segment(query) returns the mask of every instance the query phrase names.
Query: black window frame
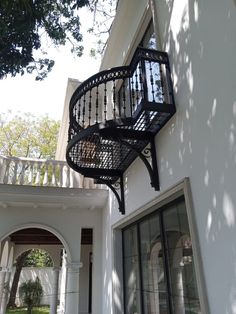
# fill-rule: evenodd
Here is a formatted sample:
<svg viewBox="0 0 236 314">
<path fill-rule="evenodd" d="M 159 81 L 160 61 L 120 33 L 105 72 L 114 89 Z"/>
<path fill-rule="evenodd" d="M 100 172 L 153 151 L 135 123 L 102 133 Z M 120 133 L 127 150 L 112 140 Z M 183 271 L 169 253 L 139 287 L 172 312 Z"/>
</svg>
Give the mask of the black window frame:
<svg viewBox="0 0 236 314">
<path fill-rule="evenodd" d="M 178 204 L 184 203 L 186 209 L 186 203 L 184 195 L 182 195 L 171 201 L 159 208 L 139 219 L 133 222 L 122 229 L 122 253 L 123 259 L 122 257 L 123 275 L 123 291 L 124 309 L 124 313 L 127 314 L 126 303 L 125 271 L 124 244 L 125 239 L 124 238 L 124 232 L 132 227 L 136 226 L 137 232 L 138 259 L 139 279 L 139 284 L 140 290 L 139 295 L 139 299 L 141 309 L 141 313 L 144 313 L 144 291 L 143 286 L 141 254 L 140 228 L 140 224 L 148 219 L 150 219 L 155 216 L 158 215 L 159 218 L 160 232 L 162 251 L 164 252 L 163 257 L 164 268 L 164 272 L 166 280 L 166 296 L 167 312 L 170 314 L 174 314 L 174 309 L 172 297 L 172 291 L 170 273 L 170 268 L 168 259 L 167 254 L 168 256 L 167 249 L 167 240 L 166 235 L 163 218 L 163 215 L 165 211 L 173 206 L 178 206 Z M 199 288 L 196 282 L 197 291 Z M 186 216 L 187 214 L 187 208 L 186 210 Z M 189 218 L 188 220 L 188 226 L 189 224 Z M 195 274 L 196 271 L 194 267 Z"/>
</svg>

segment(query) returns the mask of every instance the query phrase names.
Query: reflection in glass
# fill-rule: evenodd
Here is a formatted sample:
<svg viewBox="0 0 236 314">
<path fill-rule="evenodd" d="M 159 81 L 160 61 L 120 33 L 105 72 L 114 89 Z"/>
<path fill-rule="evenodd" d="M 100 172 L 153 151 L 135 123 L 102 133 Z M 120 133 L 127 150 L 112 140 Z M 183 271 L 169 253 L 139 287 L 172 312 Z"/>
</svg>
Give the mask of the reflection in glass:
<svg viewBox="0 0 236 314">
<path fill-rule="evenodd" d="M 128 229 L 124 231 L 123 235 L 124 251 L 124 275 L 125 281 L 124 279 L 125 297 L 125 304 L 126 314 L 141 314 L 140 299 L 138 294 L 140 289 L 139 284 L 140 281 L 139 278 L 138 251 L 137 244 L 137 226 Z"/>
<path fill-rule="evenodd" d="M 160 237 L 160 227 L 159 218 L 157 214 L 144 221 L 140 223 L 139 227 L 140 229 L 140 237 L 141 247 L 140 251 L 141 258 L 142 280 L 143 301 L 144 305 L 144 313 L 150 314 L 161 313 L 165 314 L 167 310 L 166 299 L 166 286 L 164 273 L 162 249 Z"/>
<path fill-rule="evenodd" d="M 148 216 L 137 222 L 123 231 L 124 238 L 124 259 L 125 305 L 125 314 L 200 314 L 201 311 L 194 266 L 194 261 L 191 240 L 187 215 L 184 201 L 180 200 L 173 204 Z"/>
<path fill-rule="evenodd" d="M 189 232 L 189 228 L 184 201 L 178 205 L 163 212 L 163 218 L 165 234 L 165 237 L 167 241 L 167 256 L 170 276 L 171 294 L 171 300 L 173 305 L 174 313 L 179 314 L 188 314 L 201 313 L 195 273 L 192 250 L 192 243 Z"/>
</svg>

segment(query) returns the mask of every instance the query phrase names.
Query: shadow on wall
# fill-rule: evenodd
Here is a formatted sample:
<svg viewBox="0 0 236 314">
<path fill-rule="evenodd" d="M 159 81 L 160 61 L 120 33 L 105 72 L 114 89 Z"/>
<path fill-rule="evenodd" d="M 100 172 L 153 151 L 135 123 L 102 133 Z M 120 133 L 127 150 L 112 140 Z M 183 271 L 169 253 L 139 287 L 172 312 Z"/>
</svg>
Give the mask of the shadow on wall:
<svg viewBox="0 0 236 314">
<path fill-rule="evenodd" d="M 163 8 L 169 18 L 165 20 L 162 26 L 163 38 L 168 38 L 165 44 L 170 57 L 177 110 L 177 114 L 163 130 L 158 135 L 158 145 L 162 148 L 158 158 L 160 165 L 160 182 L 163 182 L 180 179 L 184 176 L 190 176 L 196 213 L 198 220 L 198 228 L 203 254 L 203 259 L 209 297 L 211 299 L 212 313 L 236 313 L 236 212 L 236 195 L 235 190 L 236 168 L 236 82 L 235 77 L 236 61 L 234 57 L 236 47 L 235 0 L 226 1 L 204 1 L 196 0 L 170 1 L 166 0 Z M 212 299 L 217 296 L 221 297 L 219 303 Z M 222 283 L 222 285 L 216 285 L 215 278 Z M 227 271 L 224 266 L 223 261 L 227 261 Z M 208 252 L 205 260 L 204 252 Z M 220 251 L 221 258 L 217 257 Z"/>
</svg>

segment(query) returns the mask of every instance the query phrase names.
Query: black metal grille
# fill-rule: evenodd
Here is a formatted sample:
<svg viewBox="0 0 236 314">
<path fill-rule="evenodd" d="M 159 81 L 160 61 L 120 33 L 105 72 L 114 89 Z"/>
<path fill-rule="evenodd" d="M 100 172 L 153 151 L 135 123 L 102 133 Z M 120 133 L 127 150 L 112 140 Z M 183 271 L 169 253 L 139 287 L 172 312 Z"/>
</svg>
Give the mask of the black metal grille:
<svg viewBox="0 0 236 314">
<path fill-rule="evenodd" d="M 72 168 L 86 176 L 114 184 L 134 160 L 144 149 L 175 112 L 175 108 L 168 57 L 167 53 L 138 47 L 129 66 L 116 67 L 96 74 L 84 82 L 77 88 L 70 101 L 70 116 L 69 139 L 67 150 L 67 161 Z"/>
</svg>

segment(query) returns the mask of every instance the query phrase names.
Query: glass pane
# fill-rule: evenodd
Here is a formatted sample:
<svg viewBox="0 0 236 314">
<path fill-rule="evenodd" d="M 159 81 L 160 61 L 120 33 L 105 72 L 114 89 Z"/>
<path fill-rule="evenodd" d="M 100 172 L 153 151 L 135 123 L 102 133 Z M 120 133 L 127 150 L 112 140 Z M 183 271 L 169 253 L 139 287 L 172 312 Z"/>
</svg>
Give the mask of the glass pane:
<svg viewBox="0 0 236 314">
<path fill-rule="evenodd" d="M 138 253 L 137 248 L 137 227 L 135 226 L 125 230 L 123 234 L 124 240 L 124 257 L 135 256 L 137 256 Z"/>
<path fill-rule="evenodd" d="M 160 66 L 158 62 L 145 61 L 146 80 L 147 84 L 148 97 L 148 101 L 152 102 L 163 103 L 164 101 L 164 90 L 162 84 Z"/>
<path fill-rule="evenodd" d="M 150 252 L 150 238 L 149 221 L 147 220 L 143 221 L 145 222 L 140 223 L 140 235 L 141 249 L 141 253 L 142 255 L 146 254 Z"/>
<path fill-rule="evenodd" d="M 164 227 L 166 235 L 168 249 L 175 249 L 177 245 L 178 246 L 182 246 L 180 241 L 178 240 L 180 239 L 182 234 L 181 231 L 181 226 L 180 222 L 181 218 L 178 211 L 176 206 L 171 206 L 170 209 L 166 210 L 163 215 L 164 219 Z"/>
<path fill-rule="evenodd" d="M 123 232 L 124 254 L 124 278 L 125 300 L 125 308 L 126 314 L 141 314 L 140 299 L 139 290 L 140 292 L 139 282 L 140 284 L 139 273 L 138 253 L 137 240 L 137 227 L 133 226 Z"/>
<path fill-rule="evenodd" d="M 139 62 L 136 67 L 133 73 L 133 76 L 129 79 L 124 79 L 118 93 L 119 103 L 120 109 L 119 107 L 120 115 L 123 116 L 129 117 L 132 116 L 140 104 L 143 98 L 143 85 L 141 67 L 141 63 Z"/>
<path fill-rule="evenodd" d="M 156 41 L 156 37 L 154 31 L 153 23 L 151 22 L 142 40 L 141 44 L 144 48 L 155 49 L 156 49 L 157 45 Z"/>
<path fill-rule="evenodd" d="M 140 290 L 139 285 L 139 277 L 138 258 L 136 257 L 128 257 L 130 258 L 125 258 L 124 262 L 125 282 L 125 301 L 126 313 L 131 314 L 141 313 L 140 312 L 140 304 L 138 291 Z"/>
<path fill-rule="evenodd" d="M 166 284 L 164 272 L 163 259 L 162 248 L 160 234 L 160 229 L 159 216 L 155 215 L 144 221 L 140 223 L 139 228 L 140 228 L 141 256 L 142 282 L 142 293 L 144 308 L 144 313 L 150 314 L 159 313 L 166 313 L 167 309 L 166 300 Z"/>
<path fill-rule="evenodd" d="M 183 313 L 187 314 L 201 313 L 194 267 L 194 263 L 192 251 L 192 244 L 189 232 L 188 220 L 184 201 L 164 211 L 163 214 L 163 220 L 165 232 L 165 237 L 167 241 L 167 257 L 169 268 L 171 292 L 171 299 L 175 314 Z"/>
</svg>

